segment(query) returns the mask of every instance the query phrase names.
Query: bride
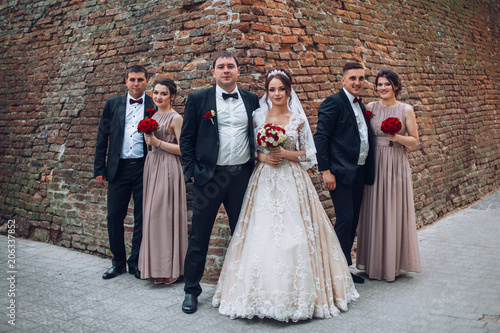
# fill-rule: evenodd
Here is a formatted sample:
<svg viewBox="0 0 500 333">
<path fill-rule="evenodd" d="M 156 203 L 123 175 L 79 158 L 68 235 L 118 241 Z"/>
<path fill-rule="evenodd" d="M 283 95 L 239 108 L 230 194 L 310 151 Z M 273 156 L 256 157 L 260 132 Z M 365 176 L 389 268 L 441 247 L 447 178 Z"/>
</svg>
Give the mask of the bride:
<svg viewBox="0 0 500 333">
<path fill-rule="evenodd" d="M 258 152 L 258 164 L 251 176 L 236 229 L 231 239 L 213 300 L 213 306 L 219 307 L 219 313 L 235 318 L 267 317 L 286 322 L 317 318 L 327 318 L 347 310 L 347 303 L 359 297 L 354 285 L 338 240 L 328 217 L 323 209 L 316 191 L 306 170 L 316 164 L 315 149 L 312 134 L 300 102 L 291 85 L 291 76 L 284 71 L 275 69 L 268 74 L 265 85 L 266 92 L 260 101 L 260 108 L 254 112 L 255 130 L 259 130 L 267 123 L 278 125 L 286 130 L 285 146 L 265 150 L 261 148 Z"/>
</svg>

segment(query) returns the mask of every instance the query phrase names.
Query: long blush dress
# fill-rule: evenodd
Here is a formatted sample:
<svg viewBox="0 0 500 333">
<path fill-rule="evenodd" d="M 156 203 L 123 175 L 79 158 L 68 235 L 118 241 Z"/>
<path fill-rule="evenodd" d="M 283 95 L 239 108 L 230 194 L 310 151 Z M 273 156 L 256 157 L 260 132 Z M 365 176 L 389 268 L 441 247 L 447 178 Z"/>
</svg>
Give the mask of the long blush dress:
<svg viewBox="0 0 500 333">
<path fill-rule="evenodd" d="M 176 278 L 183 274 L 184 259 L 187 249 L 188 238 L 187 233 L 187 215 L 185 183 L 179 156 L 170 153 L 156 147 L 152 147 L 152 151 L 148 152 L 144 166 L 143 183 L 143 235 L 139 257 L 139 269 L 141 273 L 141 279 L 154 278 Z M 155 136 L 164 142 L 177 143 L 175 133 L 169 131 L 170 123 L 177 112 L 172 111 L 167 113 L 155 113 L 152 118 L 158 122 L 159 127 L 155 132 Z"/>
<path fill-rule="evenodd" d="M 328 318 L 346 310 L 349 302 L 359 297 L 354 285 L 343 253 L 330 221 L 321 204 L 317 193 L 304 167 L 298 162 L 283 160 L 277 168 L 265 163 L 259 163 L 251 176 L 236 229 L 231 239 L 213 300 L 213 306 L 219 307 L 219 312 L 232 318 L 268 317 L 281 321 L 295 321 L 313 318 Z M 285 128 L 287 137 L 284 149 L 295 150 L 298 139 L 300 150 L 308 150 L 300 141 L 303 134 L 299 128 L 309 126 L 306 118 L 294 113 Z"/>
<path fill-rule="evenodd" d="M 391 107 L 384 107 L 377 101 L 373 106 L 374 117 L 369 120 L 375 136 L 375 179 L 374 184 L 365 186 L 358 229 L 356 264 L 357 268 L 365 271 L 371 279 L 394 281 L 397 276 L 410 272 L 421 272 L 421 267 L 418 244 L 411 172 L 408 160 L 401 144 L 394 142 L 393 147 L 389 146 L 389 141 L 386 136 L 381 130 L 381 123 L 389 117 L 397 117 L 401 122 L 402 128 L 398 134 L 404 135 L 406 131 L 405 122 L 405 110 L 406 104 L 400 103 Z"/>
</svg>

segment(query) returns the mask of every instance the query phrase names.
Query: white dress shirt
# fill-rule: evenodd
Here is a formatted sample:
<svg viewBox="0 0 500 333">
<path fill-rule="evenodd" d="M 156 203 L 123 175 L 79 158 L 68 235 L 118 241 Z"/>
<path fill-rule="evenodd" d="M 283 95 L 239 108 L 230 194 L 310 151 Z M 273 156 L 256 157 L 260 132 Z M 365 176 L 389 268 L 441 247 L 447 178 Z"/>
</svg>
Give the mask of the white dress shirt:
<svg viewBox="0 0 500 333">
<path fill-rule="evenodd" d="M 248 134 L 248 117 L 244 103 L 237 87 L 230 93 L 238 92 L 238 99 L 230 98 L 223 100 L 222 93 L 228 93 L 218 86 L 216 86 L 216 103 L 217 107 L 216 114 L 218 126 L 219 138 L 219 151 L 217 165 L 223 166 L 230 165 L 237 165 L 246 163 L 250 158 L 250 148 Z"/>
<path fill-rule="evenodd" d="M 362 110 L 359 103 L 353 103 L 355 96 L 351 95 L 344 87 L 343 89 L 347 96 L 349 100 L 355 115 L 359 133 L 360 139 L 360 152 L 358 160 L 358 165 L 364 165 L 368 154 L 369 149 L 368 136 L 368 131 L 367 127 Z"/>
<path fill-rule="evenodd" d="M 145 94 L 141 97 L 143 101 L 143 104 L 135 103 L 130 105 L 130 99 L 132 98 L 128 92 L 126 103 L 126 111 L 125 120 L 124 135 L 121 154 L 120 158 L 125 159 L 144 158 L 143 143 L 143 138 L 142 134 L 138 133 L 137 130 L 138 123 L 144 118 Z"/>
</svg>

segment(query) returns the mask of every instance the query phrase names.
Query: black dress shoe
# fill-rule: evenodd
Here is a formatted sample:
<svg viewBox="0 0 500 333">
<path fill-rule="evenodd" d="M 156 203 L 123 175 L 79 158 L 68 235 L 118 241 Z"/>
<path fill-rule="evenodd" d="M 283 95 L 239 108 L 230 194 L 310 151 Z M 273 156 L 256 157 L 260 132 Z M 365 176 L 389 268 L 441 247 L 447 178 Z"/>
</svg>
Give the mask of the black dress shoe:
<svg viewBox="0 0 500 333">
<path fill-rule="evenodd" d="M 198 297 L 193 294 L 186 294 L 182 306 L 182 310 L 184 313 L 191 314 L 196 312 L 197 310 L 197 304 L 198 300 L 197 299 Z"/>
<path fill-rule="evenodd" d="M 355 275 L 351 273 L 352 278 L 354 283 L 361 284 L 365 283 L 364 282 L 364 279 L 361 277 Z"/>
<path fill-rule="evenodd" d="M 130 274 L 134 274 L 135 276 L 136 272 L 139 272 L 138 267 L 137 265 L 129 265 L 128 268 L 128 270 Z"/>
<path fill-rule="evenodd" d="M 134 273 L 135 278 L 140 279 L 141 279 L 141 275 L 139 270 L 135 270 L 137 271 Z"/>
<path fill-rule="evenodd" d="M 102 276 L 103 279 L 110 279 L 115 277 L 123 273 L 125 273 L 126 269 L 125 266 L 121 267 L 113 266 L 107 270 Z"/>
</svg>

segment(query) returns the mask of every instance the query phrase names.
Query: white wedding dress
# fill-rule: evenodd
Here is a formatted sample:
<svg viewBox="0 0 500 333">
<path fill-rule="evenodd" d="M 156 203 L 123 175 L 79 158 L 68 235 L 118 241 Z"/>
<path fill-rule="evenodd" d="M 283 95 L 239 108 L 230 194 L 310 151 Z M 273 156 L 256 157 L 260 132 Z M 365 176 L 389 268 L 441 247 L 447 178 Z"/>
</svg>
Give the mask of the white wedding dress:
<svg viewBox="0 0 500 333">
<path fill-rule="evenodd" d="M 213 300 L 213 306 L 219 307 L 219 313 L 235 318 L 267 317 L 282 321 L 295 321 L 313 318 L 327 318 L 347 310 L 347 303 L 359 297 L 352 280 L 349 269 L 337 238 L 330 221 L 321 204 L 317 193 L 304 167 L 298 162 L 283 160 L 277 168 L 264 163 L 258 164 L 250 179 L 237 226 L 231 239 Z M 305 117 L 294 113 L 285 128 L 286 134 L 285 149 L 290 150 L 296 149 L 310 151 L 310 147 L 304 146 L 302 138 L 306 135 L 303 129 L 309 126 Z"/>
</svg>

